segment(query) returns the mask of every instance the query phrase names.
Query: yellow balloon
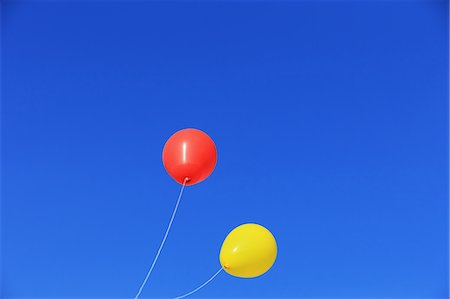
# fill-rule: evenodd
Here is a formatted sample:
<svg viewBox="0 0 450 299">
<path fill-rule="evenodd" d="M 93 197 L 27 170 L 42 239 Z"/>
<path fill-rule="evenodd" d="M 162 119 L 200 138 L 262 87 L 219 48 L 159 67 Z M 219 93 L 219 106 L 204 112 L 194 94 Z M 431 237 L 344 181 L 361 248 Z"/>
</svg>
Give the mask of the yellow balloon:
<svg viewBox="0 0 450 299">
<path fill-rule="evenodd" d="M 257 224 L 250 223 L 241 225 L 232 230 L 223 242 L 220 253 L 220 262 L 224 270 L 231 275 L 244 278 L 250 278 L 260 276 L 269 270 L 274 263 L 277 255 L 277 244 L 275 238 L 269 230 L 262 226 Z"/>
</svg>

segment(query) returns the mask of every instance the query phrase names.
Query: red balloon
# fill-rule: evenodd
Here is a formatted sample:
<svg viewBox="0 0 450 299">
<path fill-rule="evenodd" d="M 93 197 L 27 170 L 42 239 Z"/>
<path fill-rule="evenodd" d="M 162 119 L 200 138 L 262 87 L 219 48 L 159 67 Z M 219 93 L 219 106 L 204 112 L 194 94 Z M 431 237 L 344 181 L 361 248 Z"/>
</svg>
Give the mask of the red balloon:
<svg viewBox="0 0 450 299">
<path fill-rule="evenodd" d="M 200 130 L 190 128 L 178 131 L 169 138 L 165 144 L 162 155 L 163 164 L 168 174 L 180 184 L 193 185 L 206 179 L 213 171 L 215 167 L 217 159 L 217 153 L 215 145 L 213 141 L 207 134 Z"/>
</svg>

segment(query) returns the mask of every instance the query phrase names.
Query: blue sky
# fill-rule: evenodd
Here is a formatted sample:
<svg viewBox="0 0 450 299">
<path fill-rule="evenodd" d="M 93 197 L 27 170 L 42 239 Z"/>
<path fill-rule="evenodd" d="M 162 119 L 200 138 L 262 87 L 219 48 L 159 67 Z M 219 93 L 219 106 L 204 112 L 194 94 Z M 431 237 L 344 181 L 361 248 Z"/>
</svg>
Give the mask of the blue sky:
<svg viewBox="0 0 450 299">
<path fill-rule="evenodd" d="M 220 268 L 218 257 L 220 246 L 230 229 L 248 221 L 263 224 L 273 232 L 279 244 L 279 256 L 272 270 L 258 279 L 239 279 L 223 274 L 193 298 L 348 298 L 352 297 L 405 298 L 448 298 L 448 5 L 445 1 L 323 2 L 81 2 L 7 2 L 2 4 L 2 298 L 133 298 L 156 252 L 180 188 L 166 173 L 160 158 L 165 140 L 178 129 L 189 127 L 201 128 L 213 138 L 218 150 L 218 165 L 210 178 L 200 184 L 187 188 L 167 244 L 143 294 L 143 298 L 171 298 L 193 289 Z"/>
</svg>

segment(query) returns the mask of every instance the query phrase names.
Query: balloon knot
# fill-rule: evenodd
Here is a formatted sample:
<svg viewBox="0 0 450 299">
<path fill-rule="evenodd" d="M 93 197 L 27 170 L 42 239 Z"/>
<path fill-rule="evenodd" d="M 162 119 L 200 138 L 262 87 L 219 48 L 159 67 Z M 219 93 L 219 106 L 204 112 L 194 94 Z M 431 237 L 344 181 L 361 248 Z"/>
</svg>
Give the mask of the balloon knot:
<svg viewBox="0 0 450 299">
<path fill-rule="evenodd" d="M 224 268 L 227 269 L 231 268 L 230 267 L 230 265 L 228 264 L 224 264 Z"/>
<path fill-rule="evenodd" d="M 188 182 L 192 179 L 188 177 L 185 177 L 184 181 L 187 183 Z"/>
</svg>

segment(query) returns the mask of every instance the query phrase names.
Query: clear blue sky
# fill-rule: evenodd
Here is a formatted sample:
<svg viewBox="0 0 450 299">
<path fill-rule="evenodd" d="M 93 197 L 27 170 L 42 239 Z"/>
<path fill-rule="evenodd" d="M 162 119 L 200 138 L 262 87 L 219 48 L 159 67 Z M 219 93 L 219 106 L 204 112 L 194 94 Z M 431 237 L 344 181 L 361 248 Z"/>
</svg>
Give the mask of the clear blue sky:
<svg viewBox="0 0 450 299">
<path fill-rule="evenodd" d="M 448 5 L 445 1 L 323 2 L 170 2 L 40 2 L 2 3 L 2 298 L 133 298 L 155 254 L 180 188 L 165 172 L 161 160 L 162 145 L 172 133 L 187 126 L 202 129 L 215 140 L 218 150 L 218 164 L 210 179 L 187 189 L 166 247 L 143 294 L 143 298 L 172 298 L 199 285 L 219 268 L 218 256 L 221 243 L 231 229 L 244 222 L 257 222 L 269 228 L 277 238 L 280 253 L 272 270 L 261 278 L 246 280 L 222 274 L 195 298 L 310 298 L 361 297 L 448 298 Z"/>
</svg>

